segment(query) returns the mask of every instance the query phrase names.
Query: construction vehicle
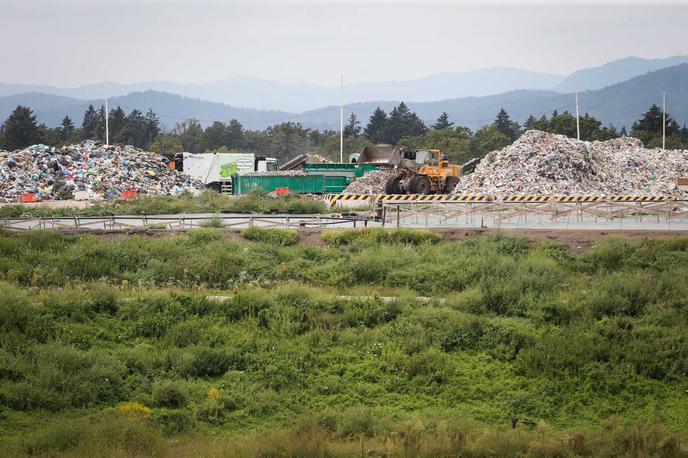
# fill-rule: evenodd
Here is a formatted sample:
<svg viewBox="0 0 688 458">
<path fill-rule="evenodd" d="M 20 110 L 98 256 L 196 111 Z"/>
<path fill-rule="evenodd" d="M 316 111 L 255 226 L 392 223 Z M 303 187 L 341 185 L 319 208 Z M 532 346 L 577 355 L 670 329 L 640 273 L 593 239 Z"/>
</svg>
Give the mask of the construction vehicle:
<svg viewBox="0 0 688 458">
<path fill-rule="evenodd" d="M 452 192 L 458 183 L 462 174 L 463 169 L 462 165 L 450 164 L 447 156 L 438 149 L 430 149 L 411 152 L 404 152 L 400 151 L 389 159 L 389 163 L 396 166 L 399 173 L 388 179 L 385 189 L 386 194 L 425 194 L 448 193 Z"/>
<path fill-rule="evenodd" d="M 254 155 L 250 153 L 212 153 L 194 154 L 186 152 L 175 155 L 174 161 L 176 170 L 181 171 L 203 182 L 206 188 L 229 194 L 233 194 L 233 176 L 256 172 L 272 172 L 278 170 L 278 163 L 277 159 Z"/>
</svg>

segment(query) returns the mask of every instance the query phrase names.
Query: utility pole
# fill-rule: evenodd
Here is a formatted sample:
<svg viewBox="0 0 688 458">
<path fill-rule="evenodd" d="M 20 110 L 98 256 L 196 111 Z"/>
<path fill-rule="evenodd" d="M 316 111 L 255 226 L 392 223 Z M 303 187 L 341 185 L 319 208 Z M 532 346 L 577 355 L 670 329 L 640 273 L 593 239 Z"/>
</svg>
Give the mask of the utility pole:
<svg viewBox="0 0 688 458">
<path fill-rule="evenodd" d="M 662 126 L 662 149 L 665 150 L 666 125 L 666 94 L 664 91 L 663 96 L 663 104 L 662 121 L 663 125 Z"/>
<path fill-rule="evenodd" d="M 577 139 L 580 140 L 580 134 L 579 113 L 579 103 L 578 92 L 577 90 L 575 94 L 576 114 L 576 121 Z"/>
<path fill-rule="evenodd" d="M 109 145 L 109 119 L 108 98 L 108 80 L 107 69 L 105 69 L 105 137 L 106 145 Z"/>
<path fill-rule="evenodd" d="M 340 163 L 343 163 L 343 143 L 344 145 L 343 136 L 343 123 L 344 125 L 343 116 L 343 73 L 340 78 Z"/>
</svg>

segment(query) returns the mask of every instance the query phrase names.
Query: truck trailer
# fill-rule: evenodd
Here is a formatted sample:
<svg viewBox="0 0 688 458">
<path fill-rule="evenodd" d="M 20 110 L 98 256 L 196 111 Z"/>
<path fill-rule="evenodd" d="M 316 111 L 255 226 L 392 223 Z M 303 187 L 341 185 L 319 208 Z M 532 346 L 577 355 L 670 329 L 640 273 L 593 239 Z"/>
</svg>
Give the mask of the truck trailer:
<svg viewBox="0 0 688 458">
<path fill-rule="evenodd" d="M 256 172 L 272 172 L 278 170 L 278 159 L 260 156 L 250 153 L 212 153 L 194 154 L 185 152 L 175 155 L 174 161 L 176 169 L 185 173 L 203 182 L 206 188 L 214 190 L 218 192 L 230 194 L 234 193 L 233 177 Z"/>
</svg>

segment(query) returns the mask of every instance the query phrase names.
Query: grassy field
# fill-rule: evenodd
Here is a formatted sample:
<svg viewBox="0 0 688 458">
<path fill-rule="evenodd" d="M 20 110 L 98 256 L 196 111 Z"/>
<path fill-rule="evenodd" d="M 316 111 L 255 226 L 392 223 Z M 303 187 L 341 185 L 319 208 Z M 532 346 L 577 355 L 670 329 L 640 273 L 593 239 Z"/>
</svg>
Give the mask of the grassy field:
<svg viewBox="0 0 688 458">
<path fill-rule="evenodd" d="M 322 202 L 297 196 L 271 196 L 258 189 L 248 194 L 238 197 L 222 195 L 212 191 L 206 191 L 196 198 L 190 194 L 182 194 L 178 196 L 143 196 L 130 200 L 118 199 L 110 201 L 97 202 L 84 208 L 72 207 L 51 207 L 39 205 L 8 205 L 0 206 L 0 218 L 97 216 L 120 215 L 186 214 L 193 213 L 285 213 L 306 214 L 327 213 L 329 209 Z"/>
<path fill-rule="evenodd" d="M 449 243 L 431 231 L 326 231 L 323 246 L 300 245 L 295 231 L 248 229 L 240 237 L 209 227 L 169 237 L 117 236 L 107 238 L 42 232 L 0 235 L 0 456 L 42 455 L 80 457 L 105 456 L 381 456 L 398 457 L 465 456 L 688 456 L 688 339 L 688 238 L 632 242 L 612 237 L 580 255 L 554 243 L 530 244 L 524 239 L 497 234 Z M 527 424 L 511 425 L 514 418 L 533 420 Z"/>
</svg>

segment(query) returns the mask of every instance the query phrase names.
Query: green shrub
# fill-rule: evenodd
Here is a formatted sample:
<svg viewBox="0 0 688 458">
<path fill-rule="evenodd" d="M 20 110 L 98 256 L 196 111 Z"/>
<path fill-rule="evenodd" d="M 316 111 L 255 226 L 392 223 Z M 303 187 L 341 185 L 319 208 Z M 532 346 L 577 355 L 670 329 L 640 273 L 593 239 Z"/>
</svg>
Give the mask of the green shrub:
<svg viewBox="0 0 688 458">
<path fill-rule="evenodd" d="M 14 452 L 7 456 L 28 455 L 53 456 L 64 454 L 71 456 L 110 456 L 117 455 L 128 456 L 157 455 L 163 446 L 162 437 L 154 425 L 142 418 L 132 420 L 111 409 L 77 418 L 59 418 L 50 420 L 37 429 L 25 432 Z"/>
<path fill-rule="evenodd" d="M 190 432 L 196 429 L 197 425 L 192 411 L 176 409 L 175 410 L 165 409 L 155 409 L 153 412 L 153 419 L 162 432 L 166 436 L 172 436 Z"/>
<path fill-rule="evenodd" d="M 9 401 L 13 407 L 24 410 L 40 408 L 56 411 L 71 407 L 84 407 L 121 400 L 124 393 L 124 383 L 125 367 L 121 362 L 106 352 L 98 350 L 82 351 L 70 347 L 56 344 L 34 346 L 28 356 L 31 362 L 30 370 L 24 374 L 21 381 L 14 387 Z"/>
<path fill-rule="evenodd" d="M 290 246 L 296 244 L 298 240 L 298 234 L 297 230 L 285 229 L 265 228 L 255 227 L 256 226 L 242 230 L 242 236 L 248 240 L 280 246 Z"/>
<path fill-rule="evenodd" d="M 376 431 L 374 418 L 370 409 L 359 407 L 352 407 L 343 411 L 340 415 L 337 424 L 337 432 L 344 437 L 357 438 L 361 436 L 365 436 L 369 437 L 374 435 Z"/>
<path fill-rule="evenodd" d="M 180 381 L 162 381 L 154 384 L 152 391 L 152 396 L 157 405 L 164 407 L 177 408 L 185 406 L 188 398 L 188 392 L 185 386 Z"/>
<path fill-rule="evenodd" d="M 205 228 L 220 228 L 224 227 L 224 223 L 221 217 L 216 215 L 210 218 L 205 220 L 200 223 L 200 227 Z"/>
<path fill-rule="evenodd" d="M 367 245 L 384 243 L 391 244 L 401 244 L 418 245 L 427 243 L 432 244 L 439 243 L 442 239 L 441 235 L 426 229 L 400 229 L 388 230 L 381 228 L 367 228 L 362 230 L 352 229 L 337 229 L 324 231 L 322 235 L 324 241 L 327 245 L 339 247 L 355 244 L 355 242 L 367 244 Z"/>
</svg>

